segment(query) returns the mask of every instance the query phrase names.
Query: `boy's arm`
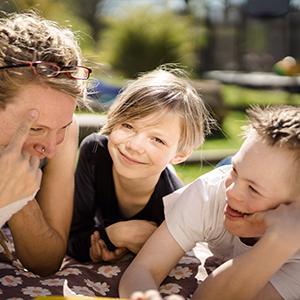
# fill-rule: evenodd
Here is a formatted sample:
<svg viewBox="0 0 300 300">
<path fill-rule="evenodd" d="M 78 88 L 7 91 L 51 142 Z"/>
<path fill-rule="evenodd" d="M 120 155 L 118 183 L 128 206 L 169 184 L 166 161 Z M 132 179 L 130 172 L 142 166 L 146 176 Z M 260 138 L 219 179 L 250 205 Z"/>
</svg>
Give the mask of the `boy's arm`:
<svg viewBox="0 0 300 300">
<path fill-rule="evenodd" d="M 150 289 L 157 289 L 160 284 L 184 254 L 183 250 L 174 239 L 168 230 L 165 221 L 161 225 L 152 235 L 147 241 L 141 250 L 122 276 L 119 287 L 119 291 L 120 297 L 129 297 L 134 291 L 146 291 Z"/>
<path fill-rule="evenodd" d="M 78 130 L 77 125 L 73 123 L 67 132 L 66 137 L 63 143 L 57 147 L 57 152 L 54 158 L 49 161 L 45 168 L 42 180 L 41 188 L 37 196 L 36 200 L 31 201 L 20 211 L 12 217 L 9 223 L 13 236 L 17 254 L 24 266 L 35 273 L 42 275 L 47 275 L 53 273 L 58 270 L 60 266 L 65 253 L 70 224 L 72 215 L 73 199 L 74 177 L 75 161 L 78 143 Z"/>
<path fill-rule="evenodd" d="M 201 285 L 197 290 L 193 299 L 217 299 L 222 295 L 222 300 L 231 299 L 276 299 L 283 299 L 277 290 L 269 282 L 274 275 L 287 261 L 291 257 L 300 249 L 300 237 L 299 239 L 300 223 L 299 219 L 300 211 L 300 205 L 296 203 L 287 205 L 283 204 L 274 209 L 264 212 L 257 213 L 248 217 L 248 221 L 255 223 L 260 222 L 264 223 L 266 227 L 265 233 L 252 249 L 242 255 L 227 262 L 214 271 Z M 298 299 L 300 294 L 299 285 L 292 290 L 293 280 L 297 282 L 300 279 L 296 268 L 291 265 L 289 277 L 290 283 L 286 283 L 285 289 L 297 294 L 296 298 Z"/>
<path fill-rule="evenodd" d="M 280 246 L 276 237 L 269 235 L 265 235 L 253 248 L 244 254 L 228 261 L 211 273 L 198 288 L 194 294 L 192 299 L 220 299 L 224 300 L 235 299 L 253 299 L 257 300 L 262 299 L 269 299 L 276 300 L 282 298 L 273 286 L 268 282 L 272 276 L 292 254 L 284 245 Z"/>
</svg>

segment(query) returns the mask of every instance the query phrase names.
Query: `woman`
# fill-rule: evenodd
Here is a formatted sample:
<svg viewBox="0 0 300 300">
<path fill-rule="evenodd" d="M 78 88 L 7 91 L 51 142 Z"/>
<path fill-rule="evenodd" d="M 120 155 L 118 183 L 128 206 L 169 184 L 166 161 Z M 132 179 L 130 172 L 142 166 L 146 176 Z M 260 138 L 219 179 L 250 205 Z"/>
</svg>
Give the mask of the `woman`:
<svg viewBox="0 0 300 300">
<path fill-rule="evenodd" d="M 91 69 L 81 66 L 82 60 L 79 47 L 71 31 L 67 29 L 63 29 L 53 22 L 41 18 L 34 13 L 5 15 L 0 21 L 0 168 L 2 175 L 0 179 L 1 207 L 29 196 L 30 201 L 26 204 L 28 200 L 23 203 L 24 207 L 12 215 L 8 222 L 14 241 L 17 256 L 24 266 L 31 271 L 40 275 L 47 275 L 53 273 L 59 269 L 66 250 L 67 238 L 72 215 L 73 181 L 77 143 L 78 130 L 73 118 L 73 113 L 77 104 L 84 102 L 85 86 L 85 81 L 89 76 Z M 39 163 L 42 170 L 42 175 L 38 169 Z M 5 163 L 9 156 L 9 163 Z"/>
</svg>

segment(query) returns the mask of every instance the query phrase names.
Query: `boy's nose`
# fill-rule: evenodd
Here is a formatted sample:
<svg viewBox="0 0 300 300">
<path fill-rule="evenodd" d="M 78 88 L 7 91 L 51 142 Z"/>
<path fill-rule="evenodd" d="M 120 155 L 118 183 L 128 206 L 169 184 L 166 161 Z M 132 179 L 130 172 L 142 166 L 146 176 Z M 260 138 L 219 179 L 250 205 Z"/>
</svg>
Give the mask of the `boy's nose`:
<svg viewBox="0 0 300 300">
<path fill-rule="evenodd" d="M 247 200 L 245 199 L 248 199 L 242 186 L 241 185 L 241 184 L 234 181 L 229 185 L 226 188 L 226 195 L 228 200 L 233 200 L 237 202 L 243 203 L 243 205 L 246 205 Z"/>
<path fill-rule="evenodd" d="M 233 198 L 237 200 L 241 201 L 242 197 L 239 184 L 234 180 L 230 177 L 225 180 L 226 194 L 227 198 Z"/>
</svg>

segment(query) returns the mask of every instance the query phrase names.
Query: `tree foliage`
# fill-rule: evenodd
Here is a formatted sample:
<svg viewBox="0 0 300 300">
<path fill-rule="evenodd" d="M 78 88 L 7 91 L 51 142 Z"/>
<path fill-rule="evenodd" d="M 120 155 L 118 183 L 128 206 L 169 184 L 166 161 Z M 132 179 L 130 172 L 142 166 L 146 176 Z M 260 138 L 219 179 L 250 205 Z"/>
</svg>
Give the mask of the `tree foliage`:
<svg viewBox="0 0 300 300">
<path fill-rule="evenodd" d="M 195 31 L 190 18 L 181 16 L 177 16 L 168 11 L 158 12 L 154 12 L 148 8 L 133 10 L 124 16 L 115 18 L 111 18 L 107 20 L 107 28 L 104 32 L 99 47 L 103 53 L 103 57 L 110 63 L 113 68 L 121 72 L 124 76 L 133 78 L 140 72 L 151 70 L 164 63 L 179 63 L 191 67 L 195 67 L 196 61 L 195 53 L 199 43 L 199 32 Z"/>
</svg>

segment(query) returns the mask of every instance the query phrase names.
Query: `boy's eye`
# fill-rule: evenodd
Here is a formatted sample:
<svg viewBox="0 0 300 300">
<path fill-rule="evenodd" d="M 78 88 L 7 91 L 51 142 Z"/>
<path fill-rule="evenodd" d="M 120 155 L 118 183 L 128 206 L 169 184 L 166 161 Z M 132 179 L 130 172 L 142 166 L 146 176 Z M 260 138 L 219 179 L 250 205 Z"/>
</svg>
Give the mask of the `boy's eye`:
<svg viewBox="0 0 300 300">
<path fill-rule="evenodd" d="M 235 177 L 237 174 L 236 170 L 233 166 L 230 173 L 231 173 L 231 176 Z"/>
<path fill-rule="evenodd" d="M 250 190 L 255 193 L 258 194 L 259 194 L 257 190 L 250 185 L 249 186 Z"/>
</svg>

